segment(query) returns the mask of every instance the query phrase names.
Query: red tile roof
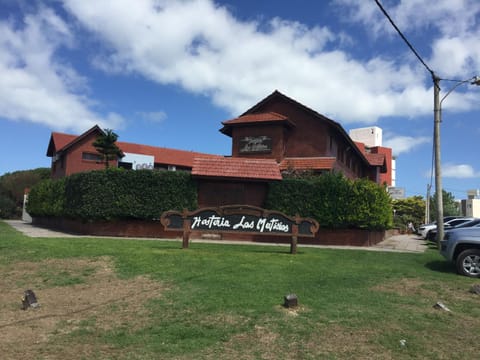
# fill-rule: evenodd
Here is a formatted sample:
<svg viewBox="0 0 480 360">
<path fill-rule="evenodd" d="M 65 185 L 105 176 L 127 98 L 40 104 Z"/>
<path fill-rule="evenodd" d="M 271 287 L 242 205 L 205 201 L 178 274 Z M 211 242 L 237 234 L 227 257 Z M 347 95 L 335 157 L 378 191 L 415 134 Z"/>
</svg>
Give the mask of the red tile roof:
<svg viewBox="0 0 480 360">
<path fill-rule="evenodd" d="M 52 133 L 47 151 L 47 156 L 52 156 L 57 153 L 75 144 L 80 142 L 87 137 L 95 132 L 99 134 L 103 133 L 103 131 L 97 124 L 82 134 L 78 136 L 68 134 L 58 133 Z"/>
<path fill-rule="evenodd" d="M 284 121 L 288 119 L 286 116 L 273 112 L 268 112 L 264 113 L 259 113 L 247 114 L 234 119 L 228 120 L 221 123 L 225 125 L 235 124 L 254 123 L 261 122 Z"/>
<path fill-rule="evenodd" d="M 154 156 L 154 162 L 160 164 L 173 165 L 187 167 L 192 167 L 194 158 L 199 156 L 204 157 L 220 157 L 222 156 L 202 153 L 198 152 L 179 150 L 168 148 L 157 147 L 146 145 L 117 141 L 117 145 L 123 152 Z M 56 153 L 66 150 L 72 144 L 85 134 L 85 133 L 79 136 L 54 132 L 52 134 L 47 152 L 47 156 L 52 156 Z M 89 133 L 93 128 L 88 131 Z"/>
<path fill-rule="evenodd" d="M 366 153 L 364 154 L 370 164 L 370 165 L 377 166 L 383 166 L 385 163 L 385 156 L 384 154 L 370 153 Z"/>
<path fill-rule="evenodd" d="M 278 165 L 274 159 L 227 158 L 223 157 L 211 158 L 198 157 L 194 159 L 194 164 L 192 170 L 192 175 L 211 177 L 218 177 L 242 179 L 271 180 L 281 180 L 282 178 Z"/>
<path fill-rule="evenodd" d="M 361 142 L 354 141 L 355 144 L 362 153 L 365 154 L 366 150 L 365 144 Z"/>
<path fill-rule="evenodd" d="M 336 159 L 337 158 L 331 157 L 299 157 L 295 158 L 286 158 L 282 160 L 279 166 L 281 170 L 295 169 L 300 170 L 329 170 L 333 169 Z"/>
<path fill-rule="evenodd" d="M 223 128 L 219 130 L 228 136 L 232 136 L 232 131 L 231 127 L 237 125 L 241 125 L 257 123 L 270 123 L 274 122 L 285 123 L 290 126 L 295 126 L 295 124 L 285 116 L 281 114 L 274 112 L 266 112 L 262 113 L 253 113 L 245 114 L 237 118 L 229 120 L 222 122 Z"/>
<path fill-rule="evenodd" d="M 61 149 L 77 138 L 77 136 L 73 135 L 58 133 L 52 133 L 53 138 L 55 142 L 55 146 L 57 149 Z"/>
<path fill-rule="evenodd" d="M 216 158 L 222 158 L 222 156 L 182 150 L 145 145 L 123 142 L 117 142 L 118 147 L 125 153 L 132 153 L 146 155 L 153 155 L 155 163 L 181 166 L 188 167 L 193 167 L 195 157 Z"/>
</svg>

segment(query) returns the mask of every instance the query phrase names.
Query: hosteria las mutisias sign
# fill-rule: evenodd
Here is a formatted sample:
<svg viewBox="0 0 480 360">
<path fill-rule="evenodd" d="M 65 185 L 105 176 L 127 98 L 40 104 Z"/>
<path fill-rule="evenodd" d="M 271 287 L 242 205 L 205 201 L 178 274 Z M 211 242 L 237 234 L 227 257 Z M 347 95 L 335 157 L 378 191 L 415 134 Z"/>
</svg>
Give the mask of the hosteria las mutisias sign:
<svg viewBox="0 0 480 360">
<path fill-rule="evenodd" d="M 174 211 L 168 211 L 163 213 L 160 220 L 166 231 L 183 231 L 183 247 L 187 249 L 189 241 L 189 235 L 193 231 L 219 233 L 230 232 L 284 236 L 288 236 L 292 238 L 291 247 L 291 252 L 296 253 L 297 236 L 310 237 L 314 237 L 319 228 L 319 224 L 315 219 L 297 217 L 291 217 L 279 212 L 271 211 L 256 207 L 243 205 L 234 205 L 212 208 L 204 208 L 190 212 L 186 210 L 182 212 Z"/>
</svg>

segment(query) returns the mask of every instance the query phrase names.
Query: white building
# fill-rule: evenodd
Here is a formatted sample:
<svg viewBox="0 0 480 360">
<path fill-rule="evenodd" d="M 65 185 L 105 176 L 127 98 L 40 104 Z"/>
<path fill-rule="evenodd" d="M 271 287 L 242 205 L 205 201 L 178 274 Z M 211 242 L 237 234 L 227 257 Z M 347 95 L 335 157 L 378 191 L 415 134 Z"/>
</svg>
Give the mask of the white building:
<svg viewBox="0 0 480 360">
<path fill-rule="evenodd" d="M 461 203 L 462 212 L 464 216 L 471 217 L 476 217 L 480 218 L 480 189 L 475 189 L 477 190 L 468 190 L 467 193 L 467 198 L 466 200 L 462 200 Z"/>
<path fill-rule="evenodd" d="M 353 141 L 364 143 L 366 147 L 371 147 L 382 146 L 382 129 L 375 126 L 353 129 L 349 130 L 349 135 Z"/>
</svg>

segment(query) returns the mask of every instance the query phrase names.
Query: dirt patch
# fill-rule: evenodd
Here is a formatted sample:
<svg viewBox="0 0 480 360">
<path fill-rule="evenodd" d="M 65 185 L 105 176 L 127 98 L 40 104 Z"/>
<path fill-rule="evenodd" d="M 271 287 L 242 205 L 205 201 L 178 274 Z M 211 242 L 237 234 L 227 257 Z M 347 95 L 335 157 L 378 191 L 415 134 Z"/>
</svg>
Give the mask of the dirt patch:
<svg viewBox="0 0 480 360">
<path fill-rule="evenodd" d="M 73 342 L 65 346 L 65 339 L 74 336 L 76 331 L 91 332 L 103 331 L 127 325 L 129 330 L 144 326 L 148 319 L 148 312 L 144 305 L 148 300 L 160 297 L 163 289 L 161 284 L 144 277 L 125 280 L 119 279 L 115 274 L 110 259 L 105 257 L 92 259 L 51 259 L 40 262 L 27 262 L 14 264 L 0 268 L 3 275 L 0 279 L 0 342 L 2 346 L 2 359 L 47 358 L 51 359 L 62 358 L 76 359 L 96 357 L 105 354 L 112 356 L 112 350 L 103 344 L 80 344 Z M 33 289 L 41 307 L 34 309 L 21 310 L 21 299 L 26 289 Z"/>
<path fill-rule="evenodd" d="M 434 304 L 438 301 L 445 299 L 449 299 L 450 302 L 467 301 L 472 300 L 473 297 L 470 291 L 470 286 L 461 285 L 453 287 L 442 282 L 434 281 L 426 282 L 413 278 L 405 278 L 398 281 L 378 285 L 373 287 L 372 290 L 377 291 L 394 293 L 406 297 L 411 297 L 413 296 L 428 300 Z"/>
<path fill-rule="evenodd" d="M 397 294 L 403 296 L 420 296 L 423 298 L 434 298 L 438 295 L 436 292 L 426 289 L 424 282 L 414 278 L 405 278 L 397 281 L 393 281 L 386 283 L 377 285 L 372 288 L 373 291 L 389 292 Z"/>
</svg>

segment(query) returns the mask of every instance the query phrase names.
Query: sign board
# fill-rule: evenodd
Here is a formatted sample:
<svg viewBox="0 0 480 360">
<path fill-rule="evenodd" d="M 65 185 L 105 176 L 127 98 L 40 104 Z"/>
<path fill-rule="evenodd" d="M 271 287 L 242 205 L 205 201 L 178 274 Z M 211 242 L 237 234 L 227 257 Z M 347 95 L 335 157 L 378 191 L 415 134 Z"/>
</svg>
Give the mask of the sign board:
<svg viewBox="0 0 480 360">
<path fill-rule="evenodd" d="M 405 197 L 405 188 L 399 187 L 388 187 L 388 192 L 390 195 L 392 199 L 404 199 Z"/>
<path fill-rule="evenodd" d="M 297 236 L 308 237 L 314 237 L 319 228 L 319 224 L 316 220 L 308 218 L 290 217 L 279 212 L 266 210 L 261 208 L 245 205 L 234 205 L 215 208 L 205 208 L 190 212 L 186 210 L 182 212 L 174 211 L 167 211 L 162 214 L 160 220 L 166 231 L 184 231 L 184 247 L 188 247 L 188 237 L 190 232 L 197 231 L 240 233 L 285 236 L 292 237 L 292 243 L 297 240 Z"/>
<path fill-rule="evenodd" d="M 124 157 L 120 160 L 123 162 L 132 164 L 132 169 L 135 170 L 150 169 L 150 170 L 154 168 L 154 156 L 150 155 L 137 154 L 133 153 L 124 153 Z"/>
<path fill-rule="evenodd" d="M 272 139 L 267 136 L 247 136 L 249 137 L 244 137 L 240 139 L 240 143 L 239 152 L 242 153 L 270 153 L 272 150 Z"/>
</svg>

